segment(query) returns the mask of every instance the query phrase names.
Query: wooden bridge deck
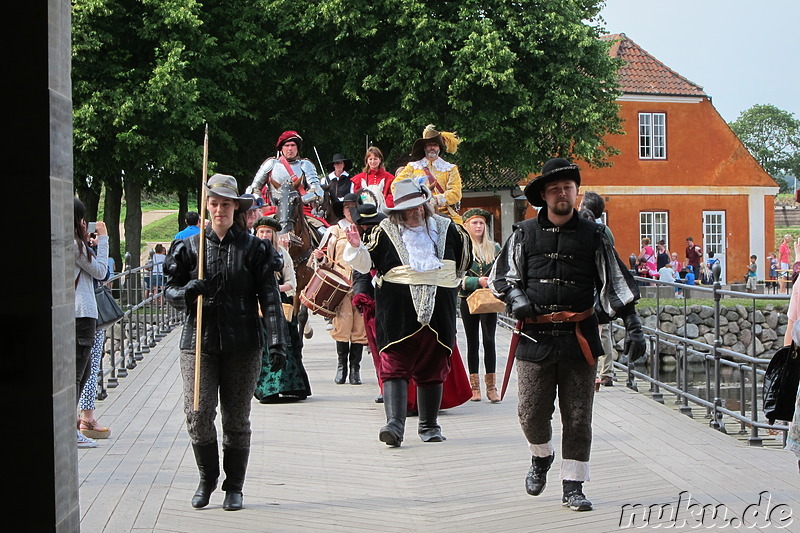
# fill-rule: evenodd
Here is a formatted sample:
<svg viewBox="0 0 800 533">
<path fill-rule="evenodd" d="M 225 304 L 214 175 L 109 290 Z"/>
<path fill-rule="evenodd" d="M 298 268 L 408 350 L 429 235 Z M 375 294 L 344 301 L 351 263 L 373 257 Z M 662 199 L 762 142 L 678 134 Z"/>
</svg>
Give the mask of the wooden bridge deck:
<svg viewBox="0 0 800 533">
<path fill-rule="evenodd" d="M 102 424 L 112 426 L 113 438 L 99 441 L 99 448 L 79 450 L 81 529 L 86 532 L 120 532 L 403 531 L 561 531 L 604 532 L 645 525 L 641 507 L 631 523 L 630 505 L 676 504 L 682 492 L 700 506 L 679 508 L 673 523 L 669 513 L 659 523 L 676 531 L 707 527 L 714 518 L 690 513 L 705 504 L 723 505 L 729 519 L 751 518 L 762 491 L 770 493 L 771 503 L 761 502 L 762 517 L 772 510 L 772 525 L 762 518 L 755 530 L 773 530 L 781 517 L 785 531 L 800 531 L 800 503 L 800 475 L 794 454 L 774 447 L 753 448 L 621 386 L 603 388 L 595 398 L 592 480 L 583 487 L 596 510 L 579 514 L 560 506 L 560 422 L 554 423 L 556 459 L 545 493 L 535 498 L 525 494 L 524 479 L 531 457 L 516 418 L 516 383 L 514 375 L 504 403 L 471 402 L 442 413 L 440 420 L 447 442 L 423 444 L 416 435 L 416 418 L 410 418 L 403 447 L 390 449 L 376 438 L 384 419 L 382 405 L 374 403 L 378 388 L 369 356 L 365 356 L 361 386 L 334 385 L 335 347 L 318 317 L 311 317 L 317 334 L 306 343 L 305 362 L 314 394 L 303 403 L 252 405 L 253 446 L 244 494 L 245 510 L 227 513 L 221 509 L 223 492 L 216 491 L 208 508 L 196 511 L 189 504 L 198 476 L 184 425 L 177 345 L 179 330 L 170 333 L 98 406 L 97 415 Z M 498 328 L 498 370 L 504 369 L 510 335 Z M 649 527 L 659 522 L 651 513 Z"/>
</svg>

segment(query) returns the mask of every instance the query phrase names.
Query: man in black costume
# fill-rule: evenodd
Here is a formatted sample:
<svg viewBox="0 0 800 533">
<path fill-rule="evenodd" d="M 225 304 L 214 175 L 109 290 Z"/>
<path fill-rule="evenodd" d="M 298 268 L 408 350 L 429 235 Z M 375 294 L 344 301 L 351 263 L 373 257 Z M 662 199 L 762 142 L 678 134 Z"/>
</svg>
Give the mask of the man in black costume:
<svg viewBox="0 0 800 533">
<path fill-rule="evenodd" d="M 625 351 L 633 361 L 645 354 L 645 341 L 635 307 L 639 294 L 635 281 L 620 260 L 605 233 L 596 223 L 579 217 L 575 207 L 580 181 L 579 168 L 560 157 L 545 163 L 542 173 L 525 188 L 525 195 L 531 204 L 541 208 L 537 217 L 518 223 L 497 259 L 490 276 L 490 286 L 495 294 L 506 302 L 513 317 L 522 323 L 516 354 L 519 394 L 519 419 L 532 453 L 532 464 L 526 478 L 526 491 L 537 496 L 544 490 L 547 473 L 554 459 L 551 422 L 556 396 L 559 402 L 563 429 L 561 474 L 563 489 L 562 504 L 576 511 L 591 510 L 592 505 L 582 492 L 583 482 L 589 480 L 589 460 L 591 444 L 591 424 L 597 355 L 603 354 L 595 311 L 595 289 L 603 312 L 623 319 L 627 332 Z"/>
</svg>

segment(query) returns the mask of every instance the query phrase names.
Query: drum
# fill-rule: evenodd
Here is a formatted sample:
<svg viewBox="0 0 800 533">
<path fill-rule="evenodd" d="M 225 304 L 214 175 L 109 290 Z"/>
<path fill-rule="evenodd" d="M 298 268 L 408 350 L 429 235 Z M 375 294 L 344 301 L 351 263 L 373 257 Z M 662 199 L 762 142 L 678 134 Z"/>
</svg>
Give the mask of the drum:
<svg viewBox="0 0 800 533">
<path fill-rule="evenodd" d="M 329 318 L 335 317 L 337 309 L 351 289 L 351 283 L 339 273 L 325 266 L 320 266 L 314 273 L 314 275 L 300 294 L 300 301 L 313 313 Z"/>
</svg>

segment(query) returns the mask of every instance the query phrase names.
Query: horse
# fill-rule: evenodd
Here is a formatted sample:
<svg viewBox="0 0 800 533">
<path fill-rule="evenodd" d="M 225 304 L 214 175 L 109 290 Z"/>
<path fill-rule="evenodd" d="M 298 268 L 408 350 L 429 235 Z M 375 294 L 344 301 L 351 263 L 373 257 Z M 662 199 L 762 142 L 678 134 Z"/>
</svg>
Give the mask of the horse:
<svg viewBox="0 0 800 533">
<path fill-rule="evenodd" d="M 320 236 L 309 224 L 303 209 L 303 202 L 297 189 L 287 180 L 278 189 L 275 199 L 277 208 L 277 218 L 282 227 L 279 235 L 288 235 L 289 253 L 294 265 L 297 284 L 296 290 L 293 300 L 294 312 L 298 319 L 298 327 L 307 339 L 312 337 L 314 331 L 310 328 L 305 330 L 308 319 L 308 309 L 300 303 L 299 295 L 314 275 L 314 270 L 308 264 L 313 249 L 319 244 Z"/>
</svg>

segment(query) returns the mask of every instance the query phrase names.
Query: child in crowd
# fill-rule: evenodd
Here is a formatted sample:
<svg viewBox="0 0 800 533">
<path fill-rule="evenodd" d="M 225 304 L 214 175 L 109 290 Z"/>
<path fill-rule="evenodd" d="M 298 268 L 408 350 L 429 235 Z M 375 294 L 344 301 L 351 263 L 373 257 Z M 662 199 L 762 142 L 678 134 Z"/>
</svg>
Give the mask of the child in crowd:
<svg viewBox="0 0 800 533">
<path fill-rule="evenodd" d="M 757 275 L 756 276 L 757 268 L 756 255 L 750 255 L 750 263 L 747 270 L 746 275 L 746 290 L 750 293 L 754 293 L 756 289 Z"/>
</svg>

